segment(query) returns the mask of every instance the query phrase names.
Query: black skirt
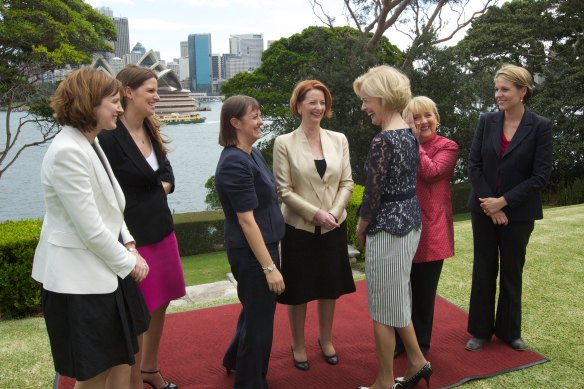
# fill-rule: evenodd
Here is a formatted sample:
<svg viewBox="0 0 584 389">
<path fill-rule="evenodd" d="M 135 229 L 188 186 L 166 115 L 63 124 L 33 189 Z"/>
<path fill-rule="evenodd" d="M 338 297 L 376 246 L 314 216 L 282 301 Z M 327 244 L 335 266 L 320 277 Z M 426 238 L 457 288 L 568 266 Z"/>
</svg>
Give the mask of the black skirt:
<svg viewBox="0 0 584 389">
<path fill-rule="evenodd" d="M 74 378 L 79 381 L 85 381 L 112 367 L 121 364 L 135 364 L 134 356 L 139 350 L 137 336 L 148 329 L 150 317 L 146 304 L 136 282 L 129 275 L 124 279 L 118 278 L 118 288 L 111 294 L 65 294 L 48 291 L 43 288 L 41 292 L 42 306 L 56 372 L 61 375 Z"/>
<path fill-rule="evenodd" d="M 341 227 L 321 235 L 319 226 L 314 233 L 298 229 L 286 224 L 286 233 L 281 243 L 281 271 L 285 284 L 285 292 L 278 297 L 278 302 L 289 305 L 297 305 L 320 299 L 336 299 L 344 294 L 356 291 L 348 256 L 346 222 L 342 222 Z"/>
</svg>

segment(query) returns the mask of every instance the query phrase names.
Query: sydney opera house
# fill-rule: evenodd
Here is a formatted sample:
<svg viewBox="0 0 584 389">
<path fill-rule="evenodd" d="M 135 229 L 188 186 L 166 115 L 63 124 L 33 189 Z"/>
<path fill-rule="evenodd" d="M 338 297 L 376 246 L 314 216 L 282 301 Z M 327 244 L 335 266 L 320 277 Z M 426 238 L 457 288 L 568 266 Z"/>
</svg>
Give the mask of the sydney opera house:
<svg viewBox="0 0 584 389">
<path fill-rule="evenodd" d="M 160 117 L 177 113 L 180 114 L 195 114 L 199 108 L 198 101 L 191 97 L 188 90 L 184 90 L 176 73 L 170 69 L 165 67 L 158 59 L 155 53 L 151 49 L 143 54 L 136 64 L 153 70 L 158 75 L 158 93 L 160 97 L 160 101 L 156 104 L 156 114 Z M 102 57 L 99 57 L 93 62 L 92 67 L 108 73 L 115 78 L 115 73 L 107 60 Z"/>
</svg>

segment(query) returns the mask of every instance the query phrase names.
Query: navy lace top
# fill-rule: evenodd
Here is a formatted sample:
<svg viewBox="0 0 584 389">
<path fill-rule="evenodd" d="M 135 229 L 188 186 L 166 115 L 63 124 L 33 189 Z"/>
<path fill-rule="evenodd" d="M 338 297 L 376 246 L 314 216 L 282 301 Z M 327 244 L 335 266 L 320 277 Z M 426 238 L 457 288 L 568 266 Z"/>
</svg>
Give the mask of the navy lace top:
<svg viewBox="0 0 584 389">
<path fill-rule="evenodd" d="M 366 182 L 359 216 L 369 222 L 367 234 L 371 235 L 382 230 L 398 236 L 404 236 L 413 229 L 421 230 L 421 217 L 419 204 L 415 193 L 417 168 L 420 161 L 418 147 L 418 143 L 410 128 L 396 130 L 381 131 L 372 139 L 366 164 Z"/>
</svg>

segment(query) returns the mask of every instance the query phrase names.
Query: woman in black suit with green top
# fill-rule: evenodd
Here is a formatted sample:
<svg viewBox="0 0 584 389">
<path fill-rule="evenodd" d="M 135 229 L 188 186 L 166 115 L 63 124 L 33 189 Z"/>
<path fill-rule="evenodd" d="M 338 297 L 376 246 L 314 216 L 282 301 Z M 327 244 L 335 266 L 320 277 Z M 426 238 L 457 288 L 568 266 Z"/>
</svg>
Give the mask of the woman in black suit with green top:
<svg viewBox="0 0 584 389">
<path fill-rule="evenodd" d="M 496 99 L 500 112 L 482 114 L 472 144 L 469 161 L 469 176 L 472 187 L 468 203 L 471 213 L 474 247 L 474 262 L 468 324 L 468 331 L 473 337 L 466 343 L 466 349 L 472 351 L 480 350 L 493 334 L 519 352 L 527 347 L 521 337 L 521 310 L 522 276 L 527 244 L 534 227 L 534 220 L 543 218 L 540 192 L 550 175 L 552 164 L 552 121 L 528 111 L 524 104 L 531 94 L 533 87 L 532 77 L 526 69 L 513 65 L 504 65 L 497 72 L 494 78 Z M 495 309 L 496 284 L 498 273 L 500 277 L 499 286 L 499 298 Z"/>
</svg>

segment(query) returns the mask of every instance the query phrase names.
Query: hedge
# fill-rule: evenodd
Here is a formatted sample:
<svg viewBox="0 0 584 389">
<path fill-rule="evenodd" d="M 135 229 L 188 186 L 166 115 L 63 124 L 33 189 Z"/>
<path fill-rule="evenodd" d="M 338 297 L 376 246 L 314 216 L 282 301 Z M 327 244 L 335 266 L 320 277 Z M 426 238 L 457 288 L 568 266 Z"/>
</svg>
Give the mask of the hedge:
<svg viewBox="0 0 584 389">
<path fill-rule="evenodd" d="M 41 220 L 25 220 L 16 222 L 11 221 L 0 223 L 0 319 L 26 316 L 40 311 L 40 285 L 31 278 L 32 263 L 35 249 L 38 243 L 42 222 Z"/>
<path fill-rule="evenodd" d="M 217 211 L 206 211 L 204 212 L 197 212 L 177 214 L 173 215 L 175 231 L 181 256 L 187 256 L 216 251 L 220 251 L 224 249 L 224 216 L 223 212 Z"/>
</svg>

